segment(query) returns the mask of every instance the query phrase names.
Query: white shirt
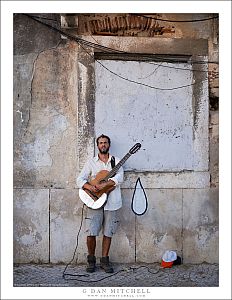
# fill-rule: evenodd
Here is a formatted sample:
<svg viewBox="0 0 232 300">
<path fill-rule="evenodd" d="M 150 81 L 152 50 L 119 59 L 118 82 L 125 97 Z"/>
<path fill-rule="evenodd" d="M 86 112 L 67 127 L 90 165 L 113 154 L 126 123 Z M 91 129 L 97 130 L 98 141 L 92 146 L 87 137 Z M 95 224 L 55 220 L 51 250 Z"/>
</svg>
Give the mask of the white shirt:
<svg viewBox="0 0 232 300">
<path fill-rule="evenodd" d="M 87 161 L 79 175 L 76 181 L 78 188 L 82 188 L 85 183 L 96 177 L 97 173 L 102 170 L 106 170 L 111 171 L 111 155 L 109 155 L 109 159 L 108 159 L 107 163 L 105 163 L 99 159 L 98 155 Z M 109 193 L 107 201 L 105 207 L 104 205 L 104 210 L 115 210 L 119 209 L 122 205 L 122 201 L 120 185 L 123 181 L 124 172 L 122 166 L 118 171 L 114 177 L 110 178 L 111 180 L 115 182 L 115 184 L 116 188 L 112 191 Z M 115 157 L 115 165 L 117 165 L 120 160 L 119 158 Z"/>
</svg>

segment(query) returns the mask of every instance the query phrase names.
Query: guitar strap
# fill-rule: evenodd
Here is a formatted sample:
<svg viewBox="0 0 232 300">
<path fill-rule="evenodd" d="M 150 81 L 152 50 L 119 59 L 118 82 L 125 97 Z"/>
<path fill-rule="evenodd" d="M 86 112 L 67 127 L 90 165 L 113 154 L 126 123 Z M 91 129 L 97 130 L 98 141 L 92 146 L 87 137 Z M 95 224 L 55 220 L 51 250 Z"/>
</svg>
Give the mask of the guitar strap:
<svg viewBox="0 0 232 300">
<path fill-rule="evenodd" d="M 111 164 L 112 170 L 115 166 L 115 157 L 113 155 L 111 158 Z"/>
</svg>

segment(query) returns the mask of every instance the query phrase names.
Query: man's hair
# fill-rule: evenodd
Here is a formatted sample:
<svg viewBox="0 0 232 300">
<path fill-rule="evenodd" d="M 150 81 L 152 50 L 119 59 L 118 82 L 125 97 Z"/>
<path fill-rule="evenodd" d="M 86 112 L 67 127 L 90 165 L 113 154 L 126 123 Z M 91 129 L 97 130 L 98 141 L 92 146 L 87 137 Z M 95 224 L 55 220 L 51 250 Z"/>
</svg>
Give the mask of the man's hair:
<svg viewBox="0 0 232 300">
<path fill-rule="evenodd" d="M 109 137 L 103 134 L 101 135 L 98 137 L 97 136 L 96 143 L 98 146 L 98 142 L 100 138 L 106 138 L 108 140 L 109 146 L 111 143 L 111 141 Z"/>
</svg>

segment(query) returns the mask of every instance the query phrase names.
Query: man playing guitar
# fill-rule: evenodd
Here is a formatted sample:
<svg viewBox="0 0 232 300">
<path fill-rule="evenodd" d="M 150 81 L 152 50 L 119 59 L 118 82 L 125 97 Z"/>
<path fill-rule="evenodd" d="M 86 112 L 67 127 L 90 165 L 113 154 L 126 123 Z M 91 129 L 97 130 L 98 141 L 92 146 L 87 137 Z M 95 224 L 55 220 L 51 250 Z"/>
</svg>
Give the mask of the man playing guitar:
<svg viewBox="0 0 232 300">
<path fill-rule="evenodd" d="M 96 209 L 87 208 L 86 219 L 87 245 L 88 251 L 87 262 L 88 264 L 86 270 L 88 272 L 94 272 L 96 268 L 96 259 L 95 255 L 96 243 L 96 236 L 98 236 L 101 229 L 103 233 L 102 248 L 102 256 L 100 259 L 100 267 L 104 269 L 108 273 L 114 273 L 111 263 L 109 261 L 109 252 L 111 243 L 111 239 L 117 228 L 119 221 L 118 216 L 119 212 L 118 211 L 122 205 L 122 201 L 120 185 L 123 181 L 124 172 L 121 166 L 117 171 L 117 173 L 103 181 L 98 181 L 90 180 L 96 177 L 103 170 L 108 174 L 112 169 L 112 157 L 109 153 L 110 145 L 111 142 L 109 137 L 105 135 L 102 135 L 97 138 L 96 142 L 99 154 L 93 158 L 88 160 L 77 179 L 77 185 L 80 189 L 84 190 L 95 200 L 95 195 L 101 194 L 101 191 L 106 191 L 107 199 L 103 207 Z M 115 159 L 115 163 L 118 164 L 119 160 L 116 156 Z"/>
</svg>

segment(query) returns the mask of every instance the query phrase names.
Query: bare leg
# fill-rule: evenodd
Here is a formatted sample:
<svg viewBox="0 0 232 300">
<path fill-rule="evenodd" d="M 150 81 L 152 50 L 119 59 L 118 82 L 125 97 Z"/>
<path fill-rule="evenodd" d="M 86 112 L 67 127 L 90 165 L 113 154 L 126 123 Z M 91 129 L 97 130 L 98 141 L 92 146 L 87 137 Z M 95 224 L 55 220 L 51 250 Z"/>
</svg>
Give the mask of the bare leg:
<svg viewBox="0 0 232 300">
<path fill-rule="evenodd" d="M 111 242 L 111 237 L 103 236 L 102 249 L 102 258 L 100 258 L 100 267 L 104 269 L 106 273 L 112 273 L 114 272 L 113 268 L 110 263 L 109 260 L 109 256 L 108 256 L 110 248 Z"/>
<path fill-rule="evenodd" d="M 92 256 L 96 255 L 95 254 L 96 242 L 96 236 L 87 236 L 87 242 L 88 254 Z"/>
<path fill-rule="evenodd" d="M 87 260 L 88 264 L 86 268 L 86 271 L 91 273 L 95 271 L 96 258 L 95 256 L 96 240 L 96 236 L 87 236 L 87 243 L 88 253 Z"/>
<path fill-rule="evenodd" d="M 103 236 L 102 247 L 102 256 L 104 257 L 108 256 L 110 248 L 111 242 L 111 237 Z"/>
</svg>

